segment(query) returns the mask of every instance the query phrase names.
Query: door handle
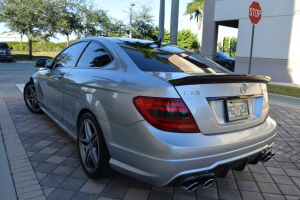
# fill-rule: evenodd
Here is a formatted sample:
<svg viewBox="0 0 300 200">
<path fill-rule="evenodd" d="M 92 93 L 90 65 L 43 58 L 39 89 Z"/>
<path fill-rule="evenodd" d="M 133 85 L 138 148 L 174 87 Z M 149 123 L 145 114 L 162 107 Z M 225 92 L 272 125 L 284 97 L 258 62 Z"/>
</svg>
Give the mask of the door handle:
<svg viewBox="0 0 300 200">
<path fill-rule="evenodd" d="M 62 73 L 58 75 L 58 79 L 62 79 L 64 77 L 65 73 Z"/>
</svg>

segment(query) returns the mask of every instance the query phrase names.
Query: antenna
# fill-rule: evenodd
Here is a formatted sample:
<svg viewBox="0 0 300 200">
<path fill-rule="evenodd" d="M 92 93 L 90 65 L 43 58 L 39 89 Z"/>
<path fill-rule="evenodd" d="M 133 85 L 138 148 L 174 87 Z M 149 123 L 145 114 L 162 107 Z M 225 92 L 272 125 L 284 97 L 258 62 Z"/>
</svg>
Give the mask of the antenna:
<svg viewBox="0 0 300 200">
<path fill-rule="evenodd" d="M 162 39 L 157 40 L 159 41 L 154 41 L 154 45 L 155 43 L 158 47 L 159 49 L 161 46 Z"/>
</svg>

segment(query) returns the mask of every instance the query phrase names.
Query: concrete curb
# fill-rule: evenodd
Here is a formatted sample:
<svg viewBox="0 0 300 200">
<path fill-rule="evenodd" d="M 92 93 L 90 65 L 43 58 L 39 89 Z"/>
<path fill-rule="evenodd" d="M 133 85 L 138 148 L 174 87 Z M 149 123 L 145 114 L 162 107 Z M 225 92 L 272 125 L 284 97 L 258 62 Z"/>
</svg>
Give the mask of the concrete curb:
<svg viewBox="0 0 300 200">
<path fill-rule="evenodd" d="M 275 85 L 286 86 L 291 87 L 300 88 L 300 85 L 295 83 L 290 83 L 282 82 L 270 81 L 269 84 L 271 85 Z"/>
<path fill-rule="evenodd" d="M 289 107 L 293 107 L 300 108 L 300 98 L 293 97 L 282 95 L 270 93 L 268 93 L 269 97 L 269 99 L 272 103 L 281 104 Z"/>
<path fill-rule="evenodd" d="M 15 61 L 18 63 L 35 63 L 37 61 Z"/>
<path fill-rule="evenodd" d="M 5 147 L 3 141 L 2 132 L 0 127 L 0 169 L 0 189 L 1 199 L 6 199 L 17 200 L 16 193 L 14 185 L 11 174 L 12 174 L 10 169 L 6 152 Z"/>
</svg>

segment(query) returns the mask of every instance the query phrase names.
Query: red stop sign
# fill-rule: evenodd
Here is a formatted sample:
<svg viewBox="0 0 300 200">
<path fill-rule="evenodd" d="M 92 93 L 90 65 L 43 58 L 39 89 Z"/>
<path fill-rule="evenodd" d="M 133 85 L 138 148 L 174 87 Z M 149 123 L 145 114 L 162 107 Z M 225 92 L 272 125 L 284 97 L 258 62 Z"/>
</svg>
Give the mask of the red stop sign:
<svg viewBox="0 0 300 200">
<path fill-rule="evenodd" d="M 249 18 L 252 24 L 256 24 L 261 20 L 262 14 L 262 10 L 259 3 L 254 1 L 254 3 L 253 1 L 249 8 Z"/>
</svg>

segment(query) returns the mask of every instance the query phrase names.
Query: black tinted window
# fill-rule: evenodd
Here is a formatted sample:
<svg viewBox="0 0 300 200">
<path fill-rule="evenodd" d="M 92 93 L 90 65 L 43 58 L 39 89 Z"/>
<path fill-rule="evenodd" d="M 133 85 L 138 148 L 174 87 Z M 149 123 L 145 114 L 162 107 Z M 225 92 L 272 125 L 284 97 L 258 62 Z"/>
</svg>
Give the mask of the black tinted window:
<svg viewBox="0 0 300 200">
<path fill-rule="evenodd" d="M 174 46 L 164 45 L 160 48 L 154 48 L 157 47 L 155 44 L 138 43 L 130 42 L 126 42 L 119 44 L 125 51 L 137 66 L 143 71 L 175 72 L 198 73 L 228 73 L 229 71 L 221 66 L 206 58 L 197 53 L 185 50 Z"/>
<path fill-rule="evenodd" d="M 98 43 L 92 42 L 91 42 L 82 55 L 77 65 L 77 67 L 102 67 L 110 63 L 111 61 L 111 59 L 109 55 L 103 47 L 103 46 Z"/>
<path fill-rule="evenodd" d="M 83 50 L 86 46 L 87 42 L 80 42 L 69 47 L 59 54 L 56 58 L 53 65 L 55 67 L 71 67 L 75 66 L 77 61 Z"/>
</svg>

